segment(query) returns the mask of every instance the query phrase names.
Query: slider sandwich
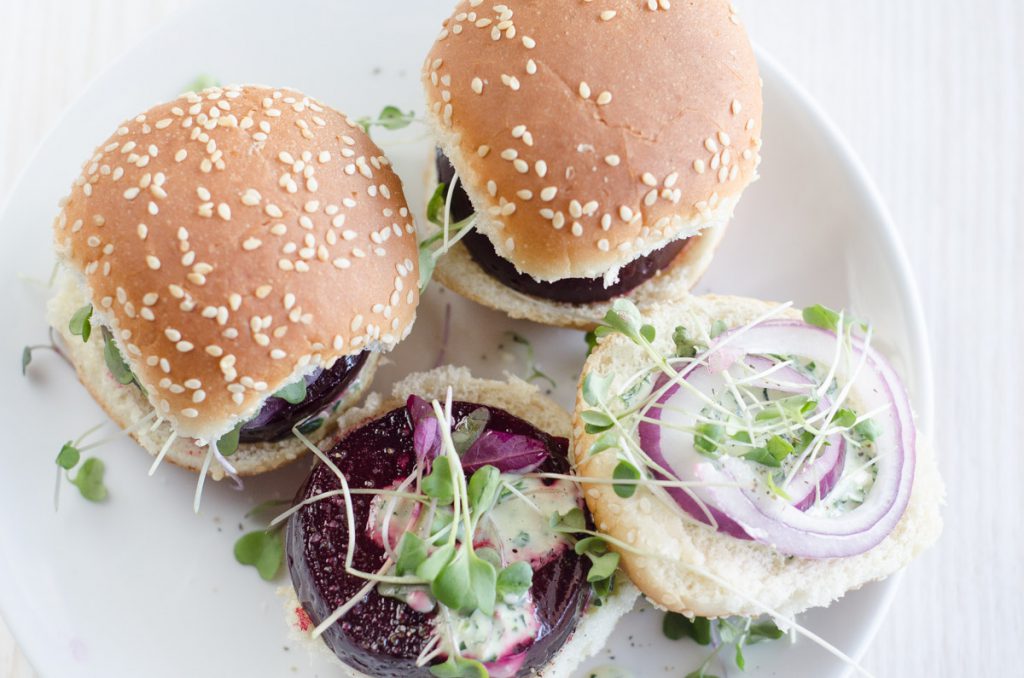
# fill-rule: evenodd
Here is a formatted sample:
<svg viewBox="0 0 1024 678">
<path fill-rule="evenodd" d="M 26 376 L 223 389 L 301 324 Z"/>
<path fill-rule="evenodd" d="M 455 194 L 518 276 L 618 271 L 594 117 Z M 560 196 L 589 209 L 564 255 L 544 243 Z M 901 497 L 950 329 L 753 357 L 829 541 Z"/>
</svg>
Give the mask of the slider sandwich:
<svg viewBox="0 0 1024 678">
<path fill-rule="evenodd" d="M 438 147 L 430 175 L 431 216 L 449 249 L 436 265 L 440 283 L 475 301 L 518 317 L 559 326 L 592 328 L 616 297 L 629 297 L 641 306 L 684 296 L 707 268 L 744 189 L 756 178 L 761 146 L 761 85 L 751 44 L 729 1 L 562 3 L 537 1 L 499 4 L 460 1 L 427 56 L 422 73 L 428 120 Z"/>
<path fill-rule="evenodd" d="M 258 86 L 232 86 L 185 94 L 125 121 L 86 161 L 53 226 L 58 267 L 55 295 L 49 305 L 49 320 L 62 336 L 80 380 L 111 417 L 159 461 L 163 459 L 220 480 L 227 472 L 245 476 L 272 470 L 298 457 L 306 449 L 292 434 L 293 427 L 315 441 L 332 431 L 337 415 L 358 400 L 372 378 L 380 354 L 392 348 L 410 332 L 418 302 L 416 235 L 400 181 L 381 151 L 352 119 L 295 90 Z"/>
</svg>

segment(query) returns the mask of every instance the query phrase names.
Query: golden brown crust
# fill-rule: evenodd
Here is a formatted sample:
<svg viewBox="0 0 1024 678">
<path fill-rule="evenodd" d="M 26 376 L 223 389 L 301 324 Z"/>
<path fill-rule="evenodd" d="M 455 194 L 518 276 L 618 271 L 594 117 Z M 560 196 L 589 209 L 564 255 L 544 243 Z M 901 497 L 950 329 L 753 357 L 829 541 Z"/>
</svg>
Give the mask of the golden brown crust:
<svg viewBox="0 0 1024 678">
<path fill-rule="evenodd" d="M 79 275 L 98 320 L 111 328 L 129 365 L 148 391 L 151 403 L 181 436 L 212 440 L 255 411 L 271 392 L 317 366 L 366 348 L 390 348 L 410 330 L 418 300 L 415 231 L 398 178 L 376 144 L 348 117 L 293 90 L 246 86 L 210 89 L 162 104 L 124 123 L 84 166 L 55 223 L 56 247 L 64 265 Z"/>
<path fill-rule="evenodd" d="M 559 3 L 557 13 L 540 0 L 511 0 L 500 5 L 463 0 L 449 18 L 425 62 L 423 76 L 431 121 L 477 210 L 479 229 L 491 238 L 498 253 L 538 280 L 597 276 L 660 247 L 668 241 L 697 232 L 721 199 L 736 198 L 756 175 L 761 129 L 761 88 L 756 61 L 743 28 L 726 0 L 697 0 L 663 5 L 638 1 Z"/>
</svg>

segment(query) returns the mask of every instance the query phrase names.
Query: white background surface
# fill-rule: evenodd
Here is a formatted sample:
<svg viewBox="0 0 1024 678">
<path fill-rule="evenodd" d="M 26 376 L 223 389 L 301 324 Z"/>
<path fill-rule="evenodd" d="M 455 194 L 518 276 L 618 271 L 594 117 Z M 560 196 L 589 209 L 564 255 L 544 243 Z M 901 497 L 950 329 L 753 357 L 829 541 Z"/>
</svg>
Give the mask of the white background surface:
<svg viewBox="0 0 1024 678">
<path fill-rule="evenodd" d="M 1018 431 L 1024 403 L 1018 383 L 1023 382 L 1024 282 L 1017 263 L 1024 261 L 1024 239 L 1017 230 L 1024 215 L 1024 4 L 1016 0 L 858 0 L 754 0 L 738 3 L 751 36 L 811 91 L 857 149 L 890 206 L 918 278 L 930 330 L 936 378 L 936 434 L 941 463 L 949 488 L 945 535 L 939 545 L 910 567 L 890 615 L 863 664 L 881 676 L 1020 676 L 1019 642 L 1024 636 L 1024 577 L 1019 573 L 1024 557 L 1024 464 Z M 94 75 L 185 0 L 146 2 L 122 0 L 1 0 L 0 5 L 0 201 L 4 200 L 37 143 Z M 27 678 L 35 676 L 0 623 L 0 678 Z"/>
</svg>

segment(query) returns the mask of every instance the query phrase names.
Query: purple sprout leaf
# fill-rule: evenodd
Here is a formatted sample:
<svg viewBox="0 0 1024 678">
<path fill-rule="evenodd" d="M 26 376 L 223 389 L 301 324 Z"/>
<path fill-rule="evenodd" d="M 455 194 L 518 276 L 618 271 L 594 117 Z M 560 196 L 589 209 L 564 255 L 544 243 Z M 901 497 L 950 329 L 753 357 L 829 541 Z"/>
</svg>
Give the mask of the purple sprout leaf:
<svg viewBox="0 0 1024 678">
<path fill-rule="evenodd" d="M 441 451 L 441 437 L 439 423 L 431 406 L 424 399 L 414 395 L 410 395 L 407 401 L 406 409 L 413 429 L 413 444 L 417 457 L 420 461 L 433 460 Z"/>
<path fill-rule="evenodd" d="M 503 472 L 527 473 L 536 469 L 549 455 L 543 441 L 527 436 L 492 430 L 488 430 L 478 438 L 462 457 L 462 464 L 466 473 L 471 473 L 485 465 L 493 465 Z"/>
</svg>

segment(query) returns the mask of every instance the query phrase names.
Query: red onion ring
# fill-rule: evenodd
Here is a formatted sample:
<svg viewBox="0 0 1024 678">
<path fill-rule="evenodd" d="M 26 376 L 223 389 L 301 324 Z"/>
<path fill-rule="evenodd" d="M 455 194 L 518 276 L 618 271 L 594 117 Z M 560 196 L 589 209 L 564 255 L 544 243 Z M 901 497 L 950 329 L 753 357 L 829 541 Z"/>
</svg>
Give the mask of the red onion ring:
<svg viewBox="0 0 1024 678">
<path fill-rule="evenodd" d="M 880 354 L 855 336 L 851 341 L 854 367 L 863 357 L 863 366 L 849 393 L 865 411 L 888 407 L 872 418 L 880 431 L 875 441 L 877 474 L 870 492 L 861 505 L 835 517 L 808 513 L 807 494 L 800 494 L 792 504 L 758 488 L 761 482 L 748 461 L 728 456 L 714 461 L 694 451 L 691 435 L 688 442 L 678 434 L 667 456 L 662 448 L 663 427 L 656 423 L 642 422 L 639 427 L 640 445 L 652 459 L 684 480 L 697 480 L 721 484 L 740 483 L 740 487 L 709 486 L 691 489 L 718 522 L 720 532 L 765 543 L 785 554 L 810 558 L 844 557 L 861 553 L 880 543 L 893 529 L 906 509 L 912 485 L 915 457 L 915 428 L 905 390 L 894 370 Z M 787 353 L 828 365 L 833 361 L 837 338 L 835 333 L 794 320 L 776 320 L 721 335 L 711 350 L 739 349 L 749 356 Z M 832 490 L 842 473 L 833 471 L 839 464 L 823 462 L 832 450 L 827 449 L 808 470 L 807 486 L 816 499 L 815 482 Z M 711 386 L 710 371 L 702 366 L 692 366 L 681 374 L 690 387 Z M 679 492 L 670 493 L 686 512 L 707 523 L 706 514 L 697 501 L 684 492 L 685 501 L 679 501 Z M 659 399 L 661 404 L 671 403 L 681 391 L 677 384 Z M 842 384 L 851 378 L 844 366 L 837 366 L 837 376 Z M 650 412 L 652 420 L 661 418 L 663 409 Z"/>
</svg>

